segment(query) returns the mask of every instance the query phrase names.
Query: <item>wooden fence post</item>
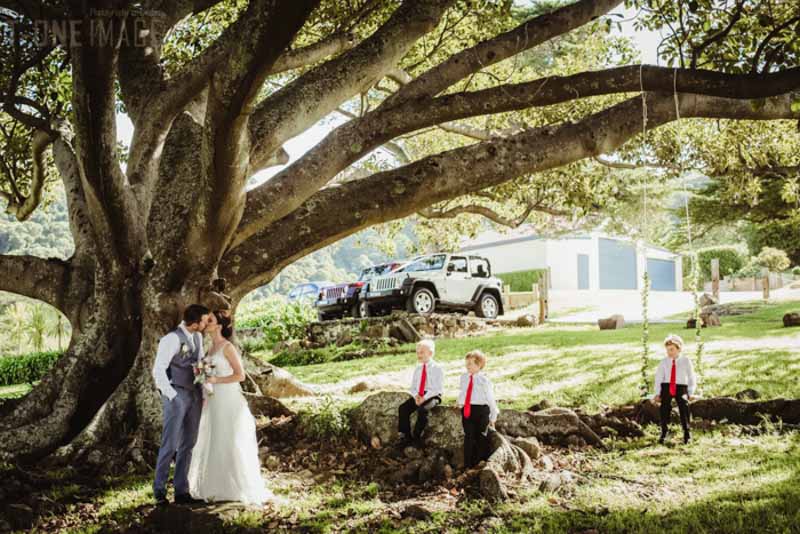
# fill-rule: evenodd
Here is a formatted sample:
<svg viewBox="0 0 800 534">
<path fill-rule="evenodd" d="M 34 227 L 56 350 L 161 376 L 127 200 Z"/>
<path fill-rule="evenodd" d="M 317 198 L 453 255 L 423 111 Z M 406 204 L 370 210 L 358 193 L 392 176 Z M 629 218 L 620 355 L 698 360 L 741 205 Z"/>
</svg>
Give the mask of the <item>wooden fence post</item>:
<svg viewBox="0 0 800 534">
<path fill-rule="evenodd" d="M 712 288 L 712 294 L 717 303 L 719 301 L 720 285 L 719 262 L 719 258 L 713 258 L 711 261 Z"/>
<path fill-rule="evenodd" d="M 769 271 L 766 267 L 762 271 L 763 280 L 762 281 L 763 298 L 766 302 L 769 298 L 770 283 L 769 278 Z"/>
<path fill-rule="evenodd" d="M 549 316 L 549 289 L 551 281 L 550 276 L 550 268 L 547 269 L 539 279 L 539 288 L 540 316 L 540 322 L 544 322 Z"/>
<path fill-rule="evenodd" d="M 538 287 L 537 293 L 539 305 L 539 322 L 540 324 L 544 322 L 546 317 L 545 294 L 545 290 L 544 288 L 546 280 L 544 275 L 539 278 L 537 283 Z"/>
</svg>

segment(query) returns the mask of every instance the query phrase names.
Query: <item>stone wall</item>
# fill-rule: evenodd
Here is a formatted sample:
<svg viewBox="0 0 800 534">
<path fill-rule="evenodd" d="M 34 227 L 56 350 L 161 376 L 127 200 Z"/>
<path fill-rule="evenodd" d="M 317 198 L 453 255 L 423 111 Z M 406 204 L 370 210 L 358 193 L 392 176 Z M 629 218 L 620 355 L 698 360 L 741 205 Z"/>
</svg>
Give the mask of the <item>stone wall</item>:
<svg viewBox="0 0 800 534">
<path fill-rule="evenodd" d="M 484 334 L 491 329 L 518 325 L 517 321 L 499 320 L 488 320 L 460 314 L 433 314 L 426 316 L 397 311 L 388 316 L 357 319 L 350 318 L 338 320 L 311 323 L 308 327 L 307 341 L 316 346 L 335 344 L 343 345 L 359 338 L 377 339 L 388 338 L 403 342 L 414 342 L 426 337 L 445 338 L 453 338 Z"/>
</svg>

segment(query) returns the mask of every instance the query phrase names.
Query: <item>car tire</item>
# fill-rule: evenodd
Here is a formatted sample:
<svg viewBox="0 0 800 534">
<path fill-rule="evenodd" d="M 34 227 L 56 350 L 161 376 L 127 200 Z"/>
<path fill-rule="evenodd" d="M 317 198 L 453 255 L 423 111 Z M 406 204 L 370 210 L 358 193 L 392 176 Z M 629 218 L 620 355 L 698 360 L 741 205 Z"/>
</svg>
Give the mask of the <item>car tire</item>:
<svg viewBox="0 0 800 534">
<path fill-rule="evenodd" d="M 475 313 L 478 317 L 490 319 L 495 319 L 499 313 L 499 303 L 497 298 L 492 294 L 484 291 L 481 295 L 475 308 Z"/>
<path fill-rule="evenodd" d="M 406 302 L 406 310 L 410 313 L 414 313 L 422 315 L 429 315 L 435 311 L 436 302 L 434 294 L 431 290 L 425 287 L 418 287 L 413 290 Z"/>
<path fill-rule="evenodd" d="M 320 322 L 328 320 L 328 315 L 322 312 L 318 312 L 318 321 Z"/>
<path fill-rule="evenodd" d="M 373 314 L 368 303 L 364 300 L 359 300 L 353 308 L 353 317 L 360 317 L 362 318 L 371 317 Z"/>
</svg>

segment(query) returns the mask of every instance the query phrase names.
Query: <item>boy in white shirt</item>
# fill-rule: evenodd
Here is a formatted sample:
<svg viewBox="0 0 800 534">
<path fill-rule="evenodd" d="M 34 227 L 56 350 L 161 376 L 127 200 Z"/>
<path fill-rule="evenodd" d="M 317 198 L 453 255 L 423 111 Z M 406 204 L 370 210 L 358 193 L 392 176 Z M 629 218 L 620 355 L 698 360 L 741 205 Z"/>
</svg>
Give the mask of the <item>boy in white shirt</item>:
<svg viewBox="0 0 800 534">
<path fill-rule="evenodd" d="M 464 458 L 465 468 L 471 468 L 487 458 L 489 450 L 488 427 L 493 428 L 499 412 L 494 396 L 492 382 L 480 371 L 485 367 L 486 357 L 480 350 L 475 350 L 468 353 L 465 357 L 466 372 L 461 376 L 460 391 L 457 403 L 462 412 L 462 424 L 464 431 Z"/>
<path fill-rule="evenodd" d="M 671 412 L 672 398 L 676 400 L 679 409 L 680 419 L 684 437 L 684 443 L 689 443 L 690 439 L 689 422 L 689 408 L 688 401 L 693 400 L 696 386 L 696 378 L 691 360 L 687 357 L 681 354 L 683 343 L 682 337 L 670 333 L 665 339 L 664 343 L 667 355 L 659 364 L 656 371 L 655 380 L 655 391 L 661 391 L 655 396 L 654 400 L 661 403 L 660 408 L 661 435 L 658 442 L 662 445 L 668 434 L 668 426 Z"/>
<path fill-rule="evenodd" d="M 414 396 L 399 406 L 399 421 L 400 445 L 405 446 L 421 440 L 422 434 L 428 422 L 428 413 L 436 406 L 441 403 L 443 390 L 443 382 L 444 374 L 442 368 L 433 359 L 435 352 L 435 344 L 433 340 L 425 339 L 417 343 L 416 350 L 418 364 L 413 374 L 411 386 L 408 391 Z M 413 434 L 411 433 L 410 418 L 413 412 L 418 413 Z"/>
</svg>

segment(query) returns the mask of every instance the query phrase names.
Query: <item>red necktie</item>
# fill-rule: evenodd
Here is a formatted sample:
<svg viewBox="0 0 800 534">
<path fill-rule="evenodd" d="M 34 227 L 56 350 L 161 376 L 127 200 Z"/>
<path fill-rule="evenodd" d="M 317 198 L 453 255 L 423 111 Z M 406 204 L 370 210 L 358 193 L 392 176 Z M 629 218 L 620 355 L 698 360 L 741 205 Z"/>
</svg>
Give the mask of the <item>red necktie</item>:
<svg viewBox="0 0 800 534">
<path fill-rule="evenodd" d="M 419 390 L 418 392 L 419 396 L 423 397 L 425 392 L 425 388 L 427 375 L 426 370 L 426 364 L 423 364 L 423 369 L 421 375 Z"/>
<path fill-rule="evenodd" d="M 471 413 L 471 397 L 473 389 L 473 375 L 470 375 L 470 379 L 466 394 L 465 401 L 463 409 L 463 413 L 465 418 L 469 418 Z"/>
<path fill-rule="evenodd" d="M 675 398 L 677 389 L 676 384 L 676 360 L 673 359 L 672 364 L 670 380 L 669 387 L 670 395 Z"/>
</svg>

